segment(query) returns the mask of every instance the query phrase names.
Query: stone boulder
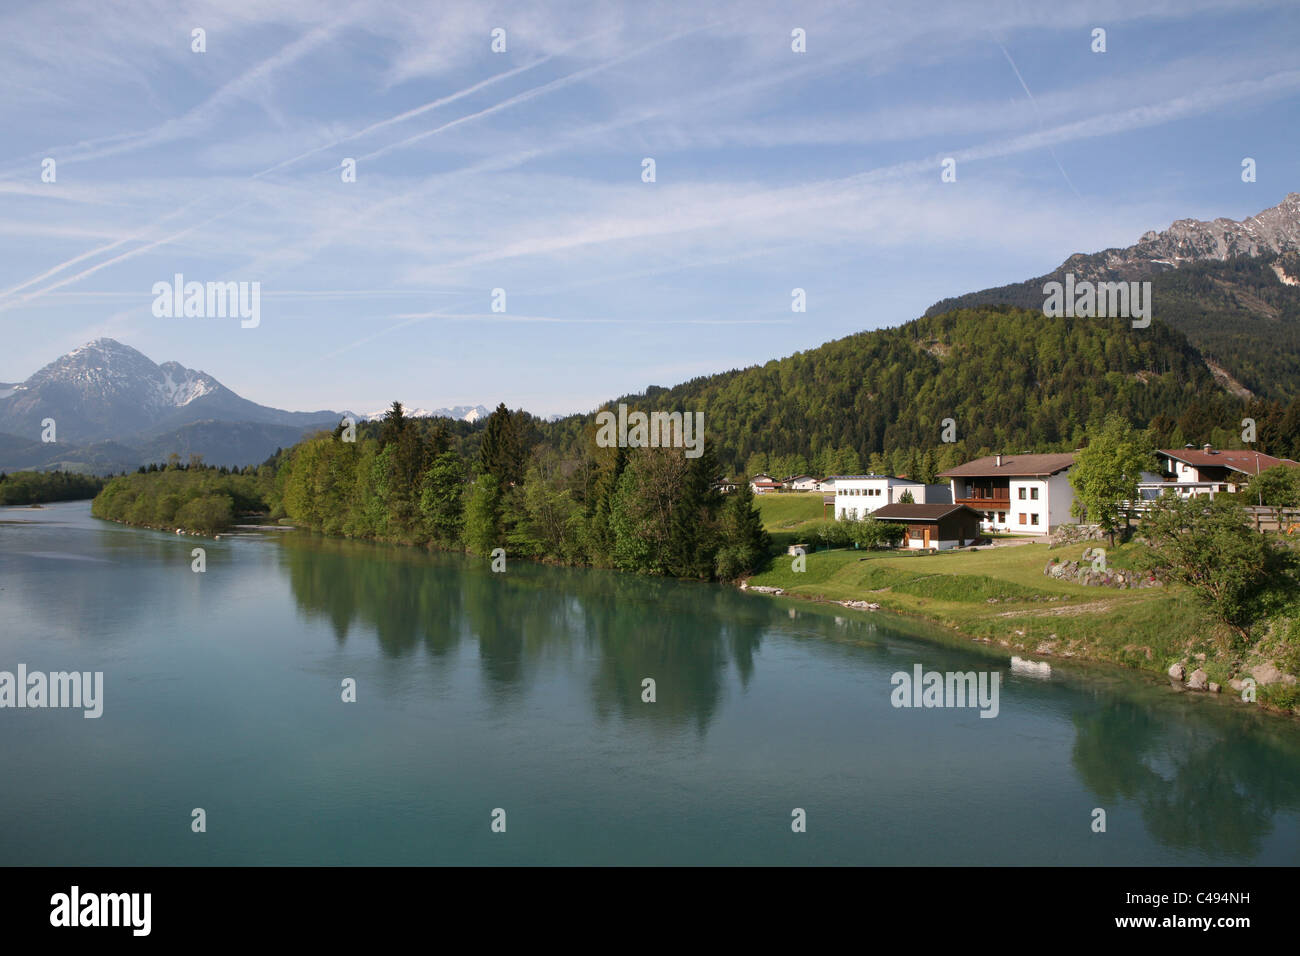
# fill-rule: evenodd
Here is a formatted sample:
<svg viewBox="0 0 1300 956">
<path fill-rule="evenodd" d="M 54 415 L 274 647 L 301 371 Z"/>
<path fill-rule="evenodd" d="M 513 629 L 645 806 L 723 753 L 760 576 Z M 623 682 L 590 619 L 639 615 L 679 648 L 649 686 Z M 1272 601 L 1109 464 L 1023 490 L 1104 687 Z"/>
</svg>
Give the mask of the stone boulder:
<svg viewBox="0 0 1300 956">
<path fill-rule="evenodd" d="M 1185 676 L 1185 669 L 1183 663 L 1176 663 L 1168 669 L 1168 676 L 1173 679 L 1179 681 L 1183 681 Z"/>
<path fill-rule="evenodd" d="M 1191 689 L 1196 690 L 1205 690 L 1208 686 L 1208 674 L 1203 670 L 1198 668 L 1192 672 L 1187 682 L 1187 686 Z"/>
<path fill-rule="evenodd" d="M 1251 676 L 1255 678 L 1257 684 L 1264 685 L 1283 682 L 1283 673 L 1273 664 L 1269 662 L 1257 665 L 1250 670 Z"/>
</svg>

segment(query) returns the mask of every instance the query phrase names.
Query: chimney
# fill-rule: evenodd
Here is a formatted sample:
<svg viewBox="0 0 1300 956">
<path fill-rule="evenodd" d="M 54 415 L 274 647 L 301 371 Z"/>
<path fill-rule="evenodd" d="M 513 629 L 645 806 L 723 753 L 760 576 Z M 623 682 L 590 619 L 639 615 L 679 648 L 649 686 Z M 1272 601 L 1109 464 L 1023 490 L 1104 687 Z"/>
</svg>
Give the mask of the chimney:
<svg viewBox="0 0 1300 956">
<path fill-rule="evenodd" d="M 997 467 L 1001 467 L 1003 463 L 1003 457 L 1002 453 L 998 453 L 995 457 L 995 464 Z"/>
<path fill-rule="evenodd" d="M 1203 451 L 1207 454 L 1213 454 L 1213 448 L 1211 444 L 1207 443 L 1203 446 Z"/>
</svg>

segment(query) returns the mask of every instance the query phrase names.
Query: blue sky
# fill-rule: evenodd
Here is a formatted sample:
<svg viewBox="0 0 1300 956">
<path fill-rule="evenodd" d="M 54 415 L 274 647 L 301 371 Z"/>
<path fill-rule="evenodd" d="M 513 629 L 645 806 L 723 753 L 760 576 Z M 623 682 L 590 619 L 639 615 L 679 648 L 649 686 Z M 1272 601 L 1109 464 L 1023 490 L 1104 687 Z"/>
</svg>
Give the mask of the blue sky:
<svg viewBox="0 0 1300 956">
<path fill-rule="evenodd" d="M 843 335 L 911 320 L 939 298 L 1042 274 L 1073 252 L 1127 245 L 1178 218 L 1247 217 L 1300 188 L 1300 6 L 1293 2 L 791 3 L 574 4 L 249 2 L 8 3 L 0 15 L 0 74 L 5 90 L 0 158 L 0 381 L 19 381 L 56 356 L 100 335 L 210 373 L 252 401 L 293 409 L 379 410 L 395 398 L 419 407 L 503 402 L 542 414 L 589 410 L 608 397 L 780 357 Z M 151 286 L 180 272 L 188 279 L 261 282 L 261 325 L 245 330 L 237 319 L 153 317 Z M 957 182 L 940 182 L 942 158 L 956 158 Z M 794 287 L 806 289 L 807 313 L 790 312 Z M 1257 160 L 1257 182 L 1240 181 L 1245 156 Z M 506 313 L 490 311 L 492 289 L 506 290 Z M 343 159 L 357 159 L 357 182 L 342 182 Z M 1090 51 L 1095 27 L 1106 29 L 1106 53 Z M 791 51 L 792 29 L 806 30 L 806 53 Z M 506 30 L 506 53 L 489 49 L 495 27 Z M 193 28 L 206 30 L 206 53 L 191 51 Z M 44 158 L 56 160 L 56 182 L 40 181 Z M 642 182 L 643 158 L 656 160 L 656 182 Z"/>
</svg>

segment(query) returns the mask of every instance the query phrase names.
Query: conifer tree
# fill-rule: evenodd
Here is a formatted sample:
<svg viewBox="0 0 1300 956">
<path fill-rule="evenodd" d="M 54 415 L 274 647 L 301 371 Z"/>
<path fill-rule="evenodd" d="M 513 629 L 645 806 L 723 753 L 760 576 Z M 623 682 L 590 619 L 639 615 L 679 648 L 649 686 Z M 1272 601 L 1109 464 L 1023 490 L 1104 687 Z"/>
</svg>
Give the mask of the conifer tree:
<svg viewBox="0 0 1300 956">
<path fill-rule="evenodd" d="M 723 580 L 732 580 L 754 571 L 766 560 L 771 543 L 770 535 L 764 528 L 749 485 L 745 482 L 727 495 L 719 519 L 719 545 L 716 562 L 717 577 Z"/>
</svg>

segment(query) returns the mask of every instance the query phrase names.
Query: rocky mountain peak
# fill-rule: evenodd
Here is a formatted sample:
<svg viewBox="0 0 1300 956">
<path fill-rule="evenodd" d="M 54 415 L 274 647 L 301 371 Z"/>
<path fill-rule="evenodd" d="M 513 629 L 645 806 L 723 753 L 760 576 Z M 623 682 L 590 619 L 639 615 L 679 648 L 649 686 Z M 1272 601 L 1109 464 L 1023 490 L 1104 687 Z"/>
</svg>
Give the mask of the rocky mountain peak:
<svg viewBox="0 0 1300 956">
<path fill-rule="evenodd" d="M 1199 260 L 1224 260 L 1236 256 L 1255 256 L 1300 251 L 1300 191 L 1289 194 L 1277 205 L 1240 221 L 1220 217 L 1208 222 L 1192 219 L 1179 219 L 1162 232 L 1148 231 L 1135 245 L 1107 256 L 1107 267 L 1116 268 L 1142 260 L 1175 267 L 1184 262 Z"/>
</svg>

